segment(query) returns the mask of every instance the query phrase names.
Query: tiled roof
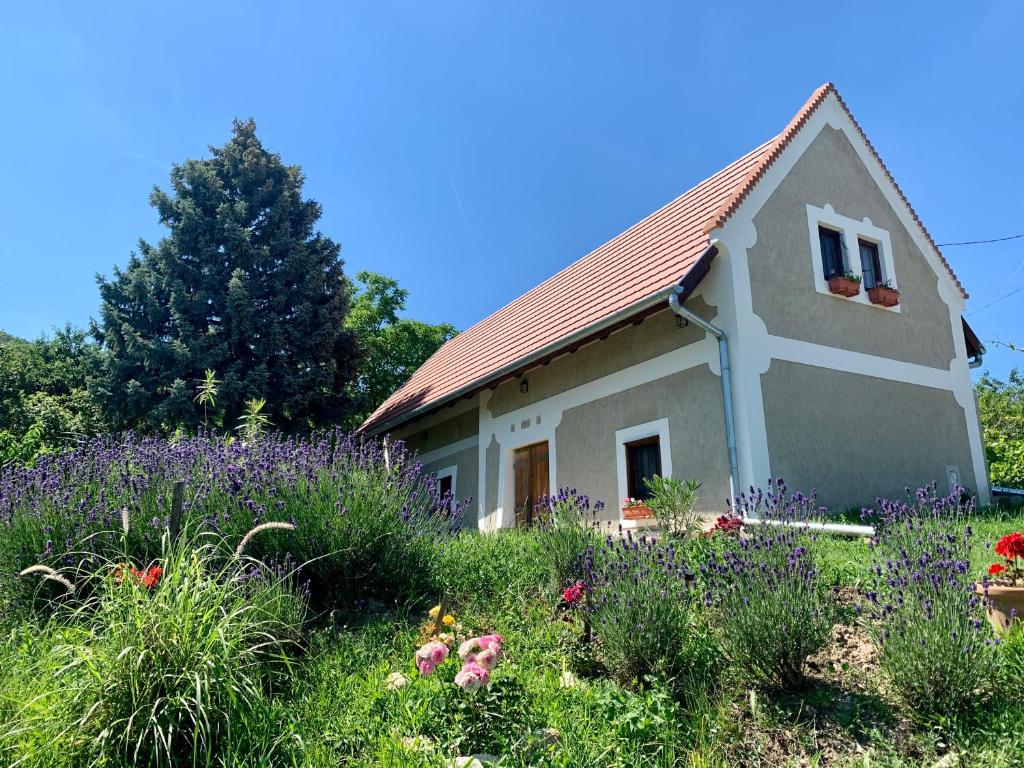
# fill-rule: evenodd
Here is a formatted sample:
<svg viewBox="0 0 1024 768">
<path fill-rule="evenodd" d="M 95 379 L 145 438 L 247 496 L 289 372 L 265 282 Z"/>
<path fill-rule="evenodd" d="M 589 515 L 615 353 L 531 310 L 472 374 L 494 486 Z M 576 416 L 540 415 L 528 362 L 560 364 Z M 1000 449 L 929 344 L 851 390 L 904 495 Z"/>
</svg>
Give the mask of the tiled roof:
<svg viewBox="0 0 1024 768">
<path fill-rule="evenodd" d="M 447 342 L 368 418 L 361 430 L 378 430 L 458 396 L 467 395 L 511 372 L 564 340 L 574 339 L 588 328 L 639 305 L 671 287 L 683 277 L 709 246 L 709 232 L 725 223 L 819 105 L 835 88 L 830 82 L 816 90 L 782 133 L 734 162 L 517 299 Z"/>
</svg>

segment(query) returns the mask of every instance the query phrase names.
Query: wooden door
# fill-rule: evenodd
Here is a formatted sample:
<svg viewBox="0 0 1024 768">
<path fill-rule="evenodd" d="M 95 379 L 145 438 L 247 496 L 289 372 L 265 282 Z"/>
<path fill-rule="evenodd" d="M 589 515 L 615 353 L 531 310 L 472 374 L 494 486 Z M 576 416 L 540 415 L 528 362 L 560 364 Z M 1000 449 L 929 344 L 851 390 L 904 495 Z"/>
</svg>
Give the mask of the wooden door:
<svg viewBox="0 0 1024 768">
<path fill-rule="evenodd" d="M 534 507 L 541 498 L 549 494 L 549 468 L 548 443 L 545 441 L 517 449 L 514 455 L 514 481 L 516 522 L 517 526 L 530 526 L 534 518 Z"/>
</svg>

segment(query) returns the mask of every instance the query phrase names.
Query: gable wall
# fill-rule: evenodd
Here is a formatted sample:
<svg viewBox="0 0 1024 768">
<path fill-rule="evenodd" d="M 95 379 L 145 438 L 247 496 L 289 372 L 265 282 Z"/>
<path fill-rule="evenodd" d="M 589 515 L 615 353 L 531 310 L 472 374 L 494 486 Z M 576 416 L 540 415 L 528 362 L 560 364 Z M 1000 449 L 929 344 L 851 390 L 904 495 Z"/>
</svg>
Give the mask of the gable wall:
<svg viewBox="0 0 1024 768">
<path fill-rule="evenodd" d="M 947 370 L 956 354 L 949 319 L 949 311 L 938 290 L 938 278 L 873 180 L 843 131 L 825 126 L 754 217 L 758 241 L 748 253 L 753 311 L 765 324 L 770 334 Z M 837 214 L 858 221 L 865 219 L 890 234 L 896 283 L 901 290 L 899 313 L 816 291 L 814 271 L 822 268 L 813 258 L 806 209 L 807 203 L 821 209 L 830 205 Z M 859 254 L 851 249 L 848 258 L 859 260 Z"/>
<path fill-rule="evenodd" d="M 741 487 L 763 485 L 787 467 L 839 506 L 862 502 L 865 488 L 882 484 L 896 495 L 923 474 L 947 488 L 946 466 L 957 466 L 962 483 L 973 484 L 981 505 L 989 502 L 987 471 L 960 318 L 964 308 L 964 297 L 835 94 L 825 98 L 722 226 L 710 233 L 721 252 L 704 289 L 708 301 L 723 310 L 715 321 L 730 337 Z M 865 299 L 843 299 L 817 292 L 807 205 L 833 210 L 858 225 L 866 217 L 891 240 L 895 281 L 904 293 L 898 311 L 869 306 Z M 810 473 L 831 447 L 835 453 L 865 457 L 866 462 L 845 467 L 845 480 L 824 488 Z M 856 420 L 856 429 L 836 429 L 818 414 L 810 418 L 822 397 L 838 415 L 832 421 Z M 946 427 L 941 436 L 924 429 L 917 406 L 927 403 L 935 412 L 933 421 Z M 911 441 L 882 439 L 870 425 L 874 419 L 903 436 L 916 435 Z M 872 415 L 871 396 L 887 398 Z"/>
</svg>

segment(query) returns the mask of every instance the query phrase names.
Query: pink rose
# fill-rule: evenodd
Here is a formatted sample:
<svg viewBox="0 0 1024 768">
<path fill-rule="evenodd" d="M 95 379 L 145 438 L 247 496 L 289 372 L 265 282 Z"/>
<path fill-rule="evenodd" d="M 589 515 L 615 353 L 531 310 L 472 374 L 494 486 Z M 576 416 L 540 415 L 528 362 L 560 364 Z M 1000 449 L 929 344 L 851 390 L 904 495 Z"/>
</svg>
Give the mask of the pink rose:
<svg viewBox="0 0 1024 768">
<path fill-rule="evenodd" d="M 454 679 L 454 683 L 468 693 L 474 692 L 480 688 L 482 683 L 479 677 L 464 668 L 457 673 Z"/>
<path fill-rule="evenodd" d="M 458 650 L 458 655 L 464 660 L 481 648 L 478 638 L 470 638 L 461 644 Z"/>
<path fill-rule="evenodd" d="M 473 663 L 477 664 L 485 670 L 490 671 L 496 666 L 499 660 L 499 653 L 492 647 L 485 649 L 475 656 Z"/>
<path fill-rule="evenodd" d="M 489 681 L 489 671 L 476 662 L 467 662 L 463 667 L 462 671 L 468 672 L 477 676 L 480 680 L 482 685 L 487 685 Z"/>
<path fill-rule="evenodd" d="M 477 642 L 479 643 L 480 648 L 486 649 L 492 647 L 496 650 L 500 651 L 501 646 L 503 643 L 503 637 L 499 634 L 492 634 L 479 637 Z"/>
<path fill-rule="evenodd" d="M 421 675 L 425 677 L 430 676 L 433 672 L 436 665 L 428 659 L 418 659 L 417 666 Z"/>
<path fill-rule="evenodd" d="M 447 646 L 438 641 L 431 641 L 422 646 L 417 652 L 417 658 L 422 659 L 429 659 L 434 666 L 440 665 L 447 659 L 449 652 Z"/>
</svg>

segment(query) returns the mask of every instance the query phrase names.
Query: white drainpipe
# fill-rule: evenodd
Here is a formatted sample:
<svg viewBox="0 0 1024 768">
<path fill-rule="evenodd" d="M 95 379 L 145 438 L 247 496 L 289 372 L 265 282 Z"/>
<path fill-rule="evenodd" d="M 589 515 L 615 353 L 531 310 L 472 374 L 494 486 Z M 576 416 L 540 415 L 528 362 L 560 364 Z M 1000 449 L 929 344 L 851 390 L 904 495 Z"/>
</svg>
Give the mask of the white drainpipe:
<svg viewBox="0 0 1024 768">
<path fill-rule="evenodd" d="M 681 303 L 679 296 L 685 290 L 680 286 L 676 286 L 668 297 L 668 304 L 674 313 L 713 335 L 718 341 L 720 358 L 721 380 L 726 437 L 730 477 L 730 498 L 736 498 L 740 488 L 731 385 L 731 371 L 727 337 L 723 330 L 695 314 Z"/>
<path fill-rule="evenodd" d="M 709 333 L 717 339 L 719 347 L 721 379 L 730 480 L 730 499 L 736 499 L 740 487 L 739 478 L 732 393 L 731 388 L 731 370 L 727 335 L 722 329 L 705 320 L 683 305 L 679 297 L 687 291 L 682 284 L 677 284 L 667 298 L 669 306 L 674 313 Z M 791 523 L 775 520 L 764 520 L 747 516 L 742 509 L 745 525 L 792 525 L 809 529 L 849 536 L 874 536 L 875 531 L 872 526 L 837 523 L 807 522 Z M 713 242 L 701 257 L 709 256 L 713 258 L 718 249 Z"/>
</svg>

